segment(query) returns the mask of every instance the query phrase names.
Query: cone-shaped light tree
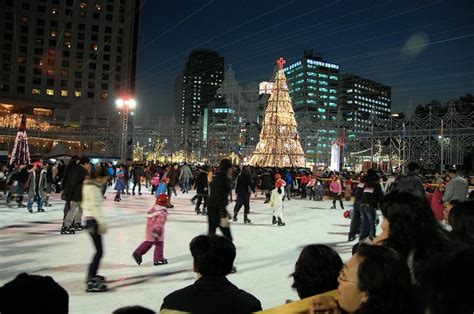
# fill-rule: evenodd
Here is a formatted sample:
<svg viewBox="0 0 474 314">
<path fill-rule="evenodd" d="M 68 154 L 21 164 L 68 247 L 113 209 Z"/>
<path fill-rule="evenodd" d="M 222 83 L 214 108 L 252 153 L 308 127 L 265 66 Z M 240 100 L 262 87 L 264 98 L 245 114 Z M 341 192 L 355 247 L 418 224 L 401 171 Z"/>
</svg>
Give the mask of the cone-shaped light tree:
<svg viewBox="0 0 474 314">
<path fill-rule="evenodd" d="M 20 128 L 18 130 L 14 144 L 13 150 L 11 154 L 10 164 L 30 164 L 30 155 L 29 151 L 28 140 L 26 132 L 26 116 L 24 113 L 21 118 Z"/>
<path fill-rule="evenodd" d="M 283 68 L 285 60 L 281 58 L 277 61 L 279 69 L 276 74 L 272 90 L 265 113 L 262 129 L 260 135 L 260 139 L 252 156 L 250 161 L 250 165 L 264 167 L 303 167 L 305 164 L 304 153 L 298 138 L 297 129 L 297 125 L 289 93 Z"/>
</svg>

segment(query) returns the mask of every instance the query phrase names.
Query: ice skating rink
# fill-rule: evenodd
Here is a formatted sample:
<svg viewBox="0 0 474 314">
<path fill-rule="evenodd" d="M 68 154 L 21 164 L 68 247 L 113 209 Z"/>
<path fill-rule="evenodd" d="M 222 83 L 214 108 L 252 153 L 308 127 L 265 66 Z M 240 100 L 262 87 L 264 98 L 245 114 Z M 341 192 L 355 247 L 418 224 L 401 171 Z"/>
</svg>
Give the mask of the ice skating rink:
<svg viewBox="0 0 474 314">
<path fill-rule="evenodd" d="M 175 290 L 191 284 L 197 277 L 192 271 L 192 259 L 188 246 L 192 237 L 207 232 L 207 217 L 196 215 L 190 200 L 194 193 L 186 194 L 179 193 L 172 200 L 175 207 L 169 210 L 165 239 L 165 257 L 169 260 L 169 265 L 153 266 L 151 250 L 144 258 L 144 264 L 137 266 L 130 254 L 144 240 L 146 219 L 145 212 L 155 201 L 148 191 L 142 196 L 124 196 L 121 203 L 113 202 L 114 191 L 109 190 L 104 205 L 104 210 L 109 229 L 104 238 L 104 255 L 98 273 L 106 277 L 110 291 L 103 293 L 85 293 L 86 270 L 94 252 L 90 236 L 84 230 L 73 235 L 59 235 L 64 202 L 55 194 L 52 202 L 53 206 L 46 209 L 46 213 L 28 213 L 25 208 L 7 208 L 4 199 L 0 200 L 0 285 L 4 284 L 22 272 L 51 276 L 68 291 L 70 298 L 70 313 L 109 313 L 120 307 L 130 305 L 142 305 L 158 312 L 165 296 Z M 234 284 L 254 295 L 260 300 L 264 310 L 284 303 L 286 299 L 297 299 L 297 293 L 291 289 L 292 280 L 289 276 L 301 250 L 305 245 L 317 243 L 330 245 L 339 252 L 344 261 L 348 260 L 354 242 L 348 243 L 347 236 L 350 220 L 344 218 L 342 209 L 330 210 L 331 202 L 294 199 L 285 202 L 284 214 L 286 226 L 278 227 L 271 224 L 272 213 L 269 204 L 263 204 L 264 196 L 259 193 L 256 199 L 253 194 L 251 200 L 251 224 L 243 224 L 243 207 L 239 215 L 239 221 L 230 225 L 237 249 L 236 265 L 238 272 L 227 277 Z M 234 202 L 228 206 L 229 212 L 233 210 Z M 346 210 L 352 207 L 345 201 Z"/>
</svg>

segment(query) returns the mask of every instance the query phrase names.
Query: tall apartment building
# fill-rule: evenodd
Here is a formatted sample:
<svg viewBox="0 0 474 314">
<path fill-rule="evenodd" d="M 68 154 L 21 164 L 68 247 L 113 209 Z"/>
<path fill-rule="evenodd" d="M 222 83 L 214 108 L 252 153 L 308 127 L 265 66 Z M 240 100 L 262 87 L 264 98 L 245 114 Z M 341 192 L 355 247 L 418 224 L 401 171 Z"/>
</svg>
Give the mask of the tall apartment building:
<svg viewBox="0 0 474 314">
<path fill-rule="evenodd" d="M 290 95 L 293 103 L 293 107 L 298 126 L 298 131 L 301 143 L 307 159 L 316 163 L 323 163 L 328 165 L 331 157 L 331 145 L 336 139 L 337 113 L 339 101 L 338 97 L 339 79 L 339 65 L 325 61 L 320 53 L 315 53 L 310 49 L 305 50 L 303 59 L 287 66 L 284 69 L 288 84 Z"/>
<path fill-rule="evenodd" d="M 203 130 L 207 129 L 205 120 L 203 116 L 204 111 L 214 99 L 217 90 L 223 81 L 224 77 L 224 59 L 218 52 L 211 50 L 194 50 L 190 54 L 184 70 L 175 83 L 175 117 L 177 121 L 177 128 L 180 135 L 180 140 L 182 147 L 186 150 L 193 150 L 199 158 L 201 155 L 201 148 L 205 146 L 207 141 L 206 134 Z M 181 87 L 181 91 L 177 90 Z"/>
<path fill-rule="evenodd" d="M 369 130 L 372 124 L 381 124 L 385 123 L 389 120 L 391 112 L 391 87 L 356 75 L 348 74 L 341 75 L 340 86 L 340 102 L 343 120 L 350 130 L 356 131 L 359 130 Z"/>
<path fill-rule="evenodd" d="M 136 70 L 136 56 L 138 36 L 140 0 L 0 0 L 1 12 L 0 43 L 0 113 L 16 113 L 23 112 L 31 115 L 52 116 L 68 110 L 70 116 L 79 120 L 79 117 L 106 116 L 114 112 L 115 100 L 117 96 L 134 95 Z"/>
</svg>

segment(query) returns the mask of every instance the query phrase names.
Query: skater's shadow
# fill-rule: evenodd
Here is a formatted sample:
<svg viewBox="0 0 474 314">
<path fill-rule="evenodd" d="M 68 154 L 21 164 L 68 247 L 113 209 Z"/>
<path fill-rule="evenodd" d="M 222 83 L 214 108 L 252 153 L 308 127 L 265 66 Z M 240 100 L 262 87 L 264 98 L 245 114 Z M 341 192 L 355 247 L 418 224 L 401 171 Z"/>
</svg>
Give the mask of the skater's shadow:
<svg viewBox="0 0 474 314">
<path fill-rule="evenodd" d="M 145 283 L 158 278 L 162 278 L 184 273 L 192 272 L 192 269 L 183 269 L 179 270 L 172 270 L 165 272 L 158 272 L 150 274 L 134 276 L 126 276 L 119 278 L 115 280 L 107 280 L 107 282 L 109 289 L 108 291 L 116 291 L 122 288 L 133 286 Z"/>
</svg>

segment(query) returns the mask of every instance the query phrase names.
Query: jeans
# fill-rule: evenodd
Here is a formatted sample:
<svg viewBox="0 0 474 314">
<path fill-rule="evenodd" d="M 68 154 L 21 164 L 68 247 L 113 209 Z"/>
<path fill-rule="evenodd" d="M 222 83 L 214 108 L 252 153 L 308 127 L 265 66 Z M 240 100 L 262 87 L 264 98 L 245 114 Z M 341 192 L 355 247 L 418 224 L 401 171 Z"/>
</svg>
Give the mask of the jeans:
<svg viewBox="0 0 474 314">
<path fill-rule="evenodd" d="M 340 194 L 332 192 L 333 200 L 333 207 L 335 210 L 336 206 L 336 200 L 339 200 L 341 208 L 344 209 L 343 203 L 342 200 L 342 194 Z"/>
<path fill-rule="evenodd" d="M 183 193 L 188 193 L 190 189 L 190 178 L 188 177 L 183 177 Z"/>
<path fill-rule="evenodd" d="M 374 237 L 375 235 L 375 219 L 376 214 L 375 209 L 370 206 L 370 205 L 363 203 L 360 205 L 361 221 L 361 228 L 359 238 L 360 242 L 361 241 L 365 239 L 370 236 L 370 237 Z"/>
<path fill-rule="evenodd" d="M 284 189 L 285 189 L 285 195 L 289 201 L 290 199 L 291 192 L 292 186 L 291 182 L 290 184 L 287 184 Z"/>
<path fill-rule="evenodd" d="M 64 219 L 64 223 L 63 223 L 65 227 L 71 227 L 76 220 L 76 224 L 81 222 L 82 214 L 82 210 L 80 207 L 80 202 L 72 201 L 70 201 L 70 209 L 67 213 Z"/>
<path fill-rule="evenodd" d="M 34 201 L 35 198 L 33 197 L 29 197 L 28 200 L 27 207 L 28 209 L 32 209 Z M 42 209 L 43 207 L 43 199 L 40 197 L 38 197 L 37 200 L 38 205 L 38 209 Z"/>
<path fill-rule="evenodd" d="M 219 228 L 224 236 L 228 238 L 228 239 L 232 241 L 233 240 L 231 234 L 230 227 L 224 227 L 220 225 L 220 219 L 223 217 L 227 219 L 228 218 L 223 216 L 227 216 L 227 211 L 224 209 L 223 211 L 213 207 L 208 207 L 208 224 L 209 222 L 208 230 L 208 234 L 211 235 L 215 235 L 216 233 L 216 229 Z"/>
<path fill-rule="evenodd" d="M 241 207 L 244 206 L 244 215 L 248 215 L 250 211 L 250 203 L 249 205 L 250 194 L 244 193 L 239 193 L 238 195 L 237 193 L 237 198 L 236 203 L 234 209 L 234 214 L 237 215 Z"/>
<path fill-rule="evenodd" d="M 359 232 L 361 220 L 360 203 L 360 201 L 356 201 L 358 202 L 354 202 L 353 210 L 351 216 L 351 221 L 350 226 L 349 237 L 353 237 Z"/>
<path fill-rule="evenodd" d="M 138 184 L 138 192 L 140 195 L 141 191 L 141 182 L 139 181 L 134 181 L 132 189 L 132 194 L 135 194 L 135 188 Z"/>
<path fill-rule="evenodd" d="M 103 255 L 102 236 L 98 232 L 98 225 L 96 219 L 86 220 L 86 226 L 92 239 L 96 252 L 89 267 L 88 276 L 89 279 L 96 277 L 100 262 Z"/>
</svg>

